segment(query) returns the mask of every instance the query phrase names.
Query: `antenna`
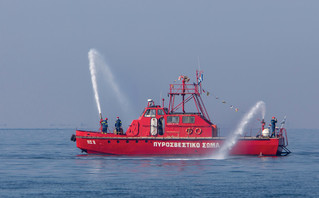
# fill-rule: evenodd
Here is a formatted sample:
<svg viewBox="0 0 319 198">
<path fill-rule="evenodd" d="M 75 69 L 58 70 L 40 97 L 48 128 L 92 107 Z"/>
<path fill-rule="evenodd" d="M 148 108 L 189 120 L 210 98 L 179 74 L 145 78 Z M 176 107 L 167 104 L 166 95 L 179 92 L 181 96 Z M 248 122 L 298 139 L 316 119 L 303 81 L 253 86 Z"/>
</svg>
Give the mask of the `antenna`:
<svg viewBox="0 0 319 198">
<path fill-rule="evenodd" d="M 162 100 L 163 99 L 162 94 L 162 89 L 160 93 L 159 103 L 159 105 Z"/>
<path fill-rule="evenodd" d="M 287 116 L 285 115 L 283 120 L 282 120 L 280 124 L 281 124 L 280 128 L 281 130 L 284 126 L 286 122 Z"/>
<path fill-rule="evenodd" d="M 201 70 L 200 67 L 200 59 L 198 55 L 197 57 L 198 61 L 197 59 L 198 63 L 199 72 Z"/>
</svg>

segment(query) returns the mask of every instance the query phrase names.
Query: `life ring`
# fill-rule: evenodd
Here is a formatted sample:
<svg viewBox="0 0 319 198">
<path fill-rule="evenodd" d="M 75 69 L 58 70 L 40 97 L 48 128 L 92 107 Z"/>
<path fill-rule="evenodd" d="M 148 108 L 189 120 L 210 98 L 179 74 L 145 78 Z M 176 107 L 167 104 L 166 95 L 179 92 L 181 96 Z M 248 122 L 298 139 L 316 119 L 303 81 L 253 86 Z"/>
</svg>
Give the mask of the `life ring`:
<svg viewBox="0 0 319 198">
<path fill-rule="evenodd" d="M 137 136 L 139 132 L 139 122 L 137 121 L 133 121 L 126 133 L 128 136 Z"/>
<path fill-rule="evenodd" d="M 133 122 L 132 125 L 132 132 L 133 136 L 136 136 L 139 132 L 139 122 L 135 121 L 137 122 Z"/>
<path fill-rule="evenodd" d="M 200 135 L 202 132 L 202 130 L 200 128 L 196 128 L 195 131 L 196 134 Z"/>
<path fill-rule="evenodd" d="M 187 134 L 189 135 L 193 133 L 193 130 L 191 128 L 187 128 L 186 131 Z"/>
</svg>

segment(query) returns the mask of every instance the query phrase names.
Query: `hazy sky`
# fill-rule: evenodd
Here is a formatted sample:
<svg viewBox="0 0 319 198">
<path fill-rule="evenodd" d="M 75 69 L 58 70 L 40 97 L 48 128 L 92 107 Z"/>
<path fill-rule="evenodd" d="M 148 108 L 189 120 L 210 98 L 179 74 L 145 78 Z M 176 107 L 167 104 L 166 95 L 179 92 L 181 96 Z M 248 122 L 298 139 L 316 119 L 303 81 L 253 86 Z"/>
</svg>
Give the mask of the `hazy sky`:
<svg viewBox="0 0 319 198">
<path fill-rule="evenodd" d="M 98 115 L 94 99 L 89 69 L 88 51 L 93 47 L 100 52 L 111 69 L 115 80 L 132 108 L 126 112 L 113 91 L 106 81 L 99 80 L 102 111 L 113 122 L 116 116 L 122 116 L 125 127 L 140 114 L 150 97 L 158 103 L 161 93 L 167 101 L 168 86 L 182 74 L 188 75 L 193 82 L 199 56 L 201 68 L 205 72 L 203 85 L 205 89 L 225 100 L 228 104 L 223 104 L 212 96 L 203 97 L 210 116 L 215 124 L 222 126 L 235 126 L 247 110 L 261 99 L 267 104 L 266 118 L 268 122 L 273 115 L 281 119 L 287 114 L 289 128 L 317 128 L 319 92 L 318 86 L 319 62 L 319 1 L 230 1 L 194 1 L 122 1 L 118 0 L 110 1 L 30 1 L 0 0 L 0 128 L 47 127 L 65 127 L 92 128 L 97 127 Z M 229 107 L 230 103 L 240 109 L 237 113 Z"/>
</svg>

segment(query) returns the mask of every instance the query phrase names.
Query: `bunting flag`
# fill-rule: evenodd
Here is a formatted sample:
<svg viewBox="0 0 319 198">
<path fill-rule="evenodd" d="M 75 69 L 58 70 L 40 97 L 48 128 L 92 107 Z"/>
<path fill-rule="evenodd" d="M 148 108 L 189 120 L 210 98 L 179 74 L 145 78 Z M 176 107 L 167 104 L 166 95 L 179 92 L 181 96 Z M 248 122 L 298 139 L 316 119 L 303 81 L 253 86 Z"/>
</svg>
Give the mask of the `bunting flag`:
<svg viewBox="0 0 319 198">
<path fill-rule="evenodd" d="M 229 108 L 232 109 L 236 112 L 240 111 L 239 110 L 239 108 L 238 108 L 233 105 L 229 105 Z M 202 89 L 203 93 L 206 93 L 207 96 L 211 95 L 210 94 L 210 92 L 206 90 Z M 221 98 L 217 96 L 216 96 L 213 94 L 212 94 L 215 99 L 218 100 Z M 221 100 L 221 103 L 225 104 L 229 103 L 225 101 L 227 100 Z"/>
<path fill-rule="evenodd" d="M 200 85 L 203 80 L 203 72 L 198 80 L 198 85 Z"/>
</svg>

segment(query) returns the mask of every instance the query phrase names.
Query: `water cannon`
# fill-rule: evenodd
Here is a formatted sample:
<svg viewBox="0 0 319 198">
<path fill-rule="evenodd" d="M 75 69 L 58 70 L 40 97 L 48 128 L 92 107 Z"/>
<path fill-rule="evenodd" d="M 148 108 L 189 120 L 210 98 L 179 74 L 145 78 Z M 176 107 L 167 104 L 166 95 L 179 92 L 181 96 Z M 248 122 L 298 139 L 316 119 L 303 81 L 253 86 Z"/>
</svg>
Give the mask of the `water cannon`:
<svg viewBox="0 0 319 198">
<path fill-rule="evenodd" d="M 102 117 L 102 113 L 100 113 L 100 120 L 104 119 Z"/>
</svg>

